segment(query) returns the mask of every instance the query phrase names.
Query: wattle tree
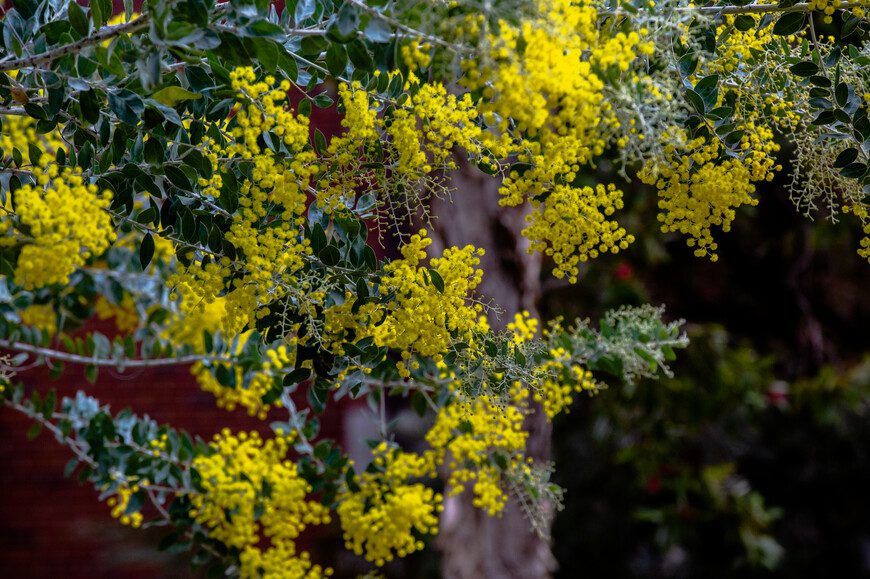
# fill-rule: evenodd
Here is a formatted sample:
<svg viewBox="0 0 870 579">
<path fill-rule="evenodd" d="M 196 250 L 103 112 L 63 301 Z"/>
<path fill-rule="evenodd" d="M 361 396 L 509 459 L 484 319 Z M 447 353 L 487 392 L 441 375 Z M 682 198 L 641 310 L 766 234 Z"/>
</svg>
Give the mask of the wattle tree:
<svg viewBox="0 0 870 579">
<path fill-rule="evenodd" d="M 679 321 L 666 321 L 661 307 L 620 307 L 597 321 L 538 320 L 535 309 L 540 268 L 572 285 L 595 257 L 627 250 L 642 234 L 618 223 L 624 189 L 641 180 L 658 194 L 658 216 L 646 229 L 681 235 L 699 258 L 717 260 L 718 242 L 744 207 L 757 204 L 756 185 L 789 170 L 796 209 L 864 229 L 859 258 L 870 259 L 868 203 L 870 136 L 866 2 L 628 2 L 585 0 L 413 2 L 310 0 L 282 3 L 149 0 L 116 13 L 111 1 L 15 0 L 3 15 L 0 57 L 0 346 L 4 355 L 0 396 L 7 409 L 25 414 L 72 452 L 71 470 L 98 489 L 122 525 L 165 527 L 164 548 L 194 551 L 194 561 L 214 573 L 250 577 L 320 577 L 332 571 L 296 545 L 305 528 L 338 520 L 348 549 L 376 567 L 424 549 L 439 531 L 451 576 L 547 576 L 549 521 L 562 500 L 548 458 L 549 421 L 567 409 L 578 393 L 595 393 L 608 383 L 669 374 L 668 364 L 687 343 Z M 116 414 L 84 392 L 67 398 L 25 386 L 28 369 L 46 365 L 55 378 L 82 369 L 90 381 L 107 367 L 116 371 L 188 364 L 201 387 L 225 410 L 241 408 L 260 420 L 280 408 L 270 436 L 228 430 L 204 441 L 126 410 Z M 320 436 L 318 414 L 342 397 L 366 398 L 377 430 L 368 464 L 355 464 L 337 442 Z M 429 421 L 422 448 L 402 448 L 387 410 L 387 399 L 400 400 Z M 343 129 L 329 138 L 309 120 L 314 110 L 335 106 Z M 623 183 L 590 183 L 591 169 L 604 159 L 616 160 Z M 112 318 L 121 333 L 110 337 L 94 329 L 93 320 Z M 796 152 L 786 168 L 775 159 L 782 141 Z"/>
</svg>

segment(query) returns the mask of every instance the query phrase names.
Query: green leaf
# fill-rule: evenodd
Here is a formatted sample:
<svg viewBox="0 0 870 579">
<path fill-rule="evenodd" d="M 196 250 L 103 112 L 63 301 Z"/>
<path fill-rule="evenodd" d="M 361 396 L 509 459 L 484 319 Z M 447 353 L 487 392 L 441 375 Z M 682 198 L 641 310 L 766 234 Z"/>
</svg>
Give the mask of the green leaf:
<svg viewBox="0 0 870 579">
<path fill-rule="evenodd" d="M 347 53 L 344 47 L 337 43 L 331 43 L 326 54 L 326 62 L 327 68 L 332 76 L 337 77 L 342 75 L 345 71 L 348 60 Z"/>
<path fill-rule="evenodd" d="M 359 8 L 350 2 L 345 2 L 340 9 L 336 18 L 334 25 L 330 30 L 331 35 L 335 36 L 340 40 L 344 41 L 353 37 L 358 31 L 360 22 L 359 13 Z"/>
<path fill-rule="evenodd" d="M 335 266 L 339 264 L 341 260 L 341 256 L 339 251 L 334 245 L 328 245 L 321 250 L 318 255 L 319 259 L 327 266 Z"/>
<path fill-rule="evenodd" d="M 91 11 L 91 14 L 94 26 L 95 29 L 99 29 L 102 25 L 107 19 L 108 15 L 103 14 L 101 2 L 98 0 L 91 0 L 89 3 Z"/>
<path fill-rule="evenodd" d="M 185 191 L 192 191 L 192 186 L 190 181 L 184 171 L 173 165 L 167 164 L 164 167 L 164 172 L 169 181 L 178 188 Z"/>
<path fill-rule="evenodd" d="M 202 95 L 185 89 L 179 86 L 168 86 L 156 92 L 152 96 L 153 99 L 167 106 L 174 107 L 178 104 L 185 101 L 202 99 Z"/>
<path fill-rule="evenodd" d="M 850 163 L 844 167 L 840 170 L 840 174 L 846 177 L 853 178 L 857 179 L 862 177 L 866 173 L 867 169 L 867 165 L 862 163 Z"/>
<path fill-rule="evenodd" d="M 313 102 L 315 106 L 322 109 L 330 107 L 334 102 L 330 95 L 326 93 L 321 93 L 313 97 Z"/>
<path fill-rule="evenodd" d="M 36 422 L 31 425 L 26 434 L 27 440 L 30 441 L 34 440 L 41 432 L 43 427 L 42 423 Z"/>
<path fill-rule="evenodd" d="M 433 285 L 439 292 L 443 294 L 445 290 L 445 286 L 444 281 L 441 275 L 434 269 L 429 269 L 429 275 Z"/>
<path fill-rule="evenodd" d="M 44 153 L 40 147 L 36 143 L 30 142 L 28 145 L 29 158 L 32 165 L 37 165 L 40 159 Z"/>
<path fill-rule="evenodd" d="M 150 263 L 153 257 L 155 249 L 155 243 L 151 234 L 149 231 L 144 237 L 139 249 L 139 258 L 142 269 L 145 270 Z"/>
<path fill-rule="evenodd" d="M 146 162 L 152 165 L 157 166 L 163 163 L 166 158 L 166 153 L 165 149 L 159 140 L 156 137 L 152 136 L 145 142 L 144 149 L 144 158 Z"/>
<path fill-rule="evenodd" d="M 156 206 L 150 206 L 139 213 L 136 217 L 136 222 L 144 224 L 152 223 L 159 217 L 158 212 Z"/>
<path fill-rule="evenodd" d="M 837 104 L 841 107 L 845 107 L 848 102 L 849 92 L 849 86 L 844 82 L 840 82 L 837 86 L 835 90 L 835 96 Z"/>
<path fill-rule="evenodd" d="M 748 31 L 756 25 L 756 22 L 753 16 L 746 14 L 740 14 L 735 17 L 734 25 L 736 29 L 742 32 Z"/>
<path fill-rule="evenodd" d="M 279 49 L 275 42 L 267 39 L 259 39 L 256 43 L 256 54 L 262 68 L 265 72 L 273 73 L 278 69 L 279 55 Z"/>
<path fill-rule="evenodd" d="M 718 84 L 719 76 L 715 74 L 707 76 L 702 79 L 695 85 L 694 90 L 702 99 L 707 109 L 716 106 L 718 98 Z"/>
<path fill-rule="evenodd" d="M 687 102 L 692 106 L 692 108 L 700 114 L 704 114 L 705 108 L 703 100 L 699 94 L 691 89 L 686 89 L 684 94 Z"/>
<path fill-rule="evenodd" d="M 89 123 L 94 124 L 98 122 L 100 117 L 100 104 L 96 92 L 93 90 L 79 92 L 79 104 L 83 119 Z"/>
<path fill-rule="evenodd" d="M 311 370 L 307 368 L 297 368 L 283 377 L 283 384 L 286 386 L 290 386 L 298 384 L 308 379 L 311 374 Z"/>
<path fill-rule="evenodd" d="M 308 99 L 302 99 L 298 105 L 297 113 L 302 116 L 306 116 L 306 117 L 310 116 L 312 108 L 312 102 Z"/>
<path fill-rule="evenodd" d="M 315 146 L 318 152 L 322 154 L 326 152 L 327 148 L 326 138 L 323 134 L 319 129 L 315 128 L 314 141 Z"/>
<path fill-rule="evenodd" d="M 92 364 L 85 367 L 85 378 L 90 384 L 94 384 L 96 382 L 98 375 L 98 367 Z"/>
<path fill-rule="evenodd" d="M 87 16 L 82 8 L 73 0 L 71 0 L 68 5 L 68 19 L 73 29 L 81 36 L 87 36 L 89 31 L 89 26 Z"/>
<path fill-rule="evenodd" d="M 819 71 L 819 67 L 814 62 L 808 61 L 804 61 L 793 65 L 790 68 L 791 72 L 800 77 L 809 77 L 815 75 Z"/>
<path fill-rule="evenodd" d="M 365 72 L 372 72 L 374 65 L 372 58 L 363 42 L 358 39 L 355 39 L 347 45 L 347 52 L 350 60 L 354 67 Z"/>
<path fill-rule="evenodd" d="M 110 108 L 121 121 L 127 124 L 134 125 L 138 124 L 144 110 L 144 103 L 140 96 L 127 89 L 120 89 L 122 90 L 110 91 L 108 98 Z"/>
<path fill-rule="evenodd" d="M 679 68 L 681 76 L 688 77 L 694 73 L 698 64 L 698 59 L 695 54 L 690 52 L 686 54 L 679 59 Z"/>
<path fill-rule="evenodd" d="M 846 166 L 852 163 L 857 159 L 859 151 L 855 148 L 847 148 L 840 153 L 836 158 L 833 165 L 836 168 L 841 168 Z"/>
<path fill-rule="evenodd" d="M 805 14 L 802 12 L 791 12 L 782 15 L 775 23 L 772 32 L 774 35 L 785 36 L 791 35 L 798 31 L 803 27 L 805 19 Z"/>
</svg>

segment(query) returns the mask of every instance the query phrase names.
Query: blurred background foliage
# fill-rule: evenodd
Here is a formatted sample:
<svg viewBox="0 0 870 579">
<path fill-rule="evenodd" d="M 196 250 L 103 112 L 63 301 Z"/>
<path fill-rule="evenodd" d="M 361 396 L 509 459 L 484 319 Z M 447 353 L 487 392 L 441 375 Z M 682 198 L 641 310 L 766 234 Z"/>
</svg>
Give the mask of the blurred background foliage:
<svg viewBox="0 0 870 579">
<path fill-rule="evenodd" d="M 566 490 L 566 508 L 556 518 L 553 541 L 561 577 L 870 577 L 870 448 L 870 352 L 868 345 L 867 265 L 853 255 L 854 233 L 819 218 L 812 223 L 796 213 L 781 180 L 759 188 L 759 206 L 739 216 L 731 233 L 722 236 L 720 261 L 714 264 L 693 257 L 682 241 L 647 230 L 632 251 L 598 260 L 575 286 L 545 284 L 541 307 L 543 317 L 597 316 L 605 309 L 623 303 L 666 303 L 669 314 L 689 320 L 691 345 L 675 366 L 675 378 L 633 387 L 614 386 L 592 399 L 577 398 L 571 412 L 556 422 L 554 439 L 557 480 Z M 655 222 L 654 196 L 637 183 L 627 204 L 627 227 L 636 230 Z M 604 163 L 590 180 L 609 182 L 611 170 Z"/>
</svg>

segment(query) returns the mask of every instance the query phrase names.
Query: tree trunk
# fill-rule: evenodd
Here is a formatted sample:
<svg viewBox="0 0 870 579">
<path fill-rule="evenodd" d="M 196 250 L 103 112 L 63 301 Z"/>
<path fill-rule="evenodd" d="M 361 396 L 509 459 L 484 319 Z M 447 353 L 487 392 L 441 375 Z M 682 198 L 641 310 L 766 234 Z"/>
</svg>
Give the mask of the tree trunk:
<svg viewBox="0 0 870 579">
<path fill-rule="evenodd" d="M 498 181 L 465 164 L 451 175 L 456 203 L 438 199 L 432 202 L 434 252 L 449 246 L 470 244 L 487 250 L 481 261 L 484 274 L 479 293 L 502 309 L 501 313 L 492 312 L 489 317 L 493 328 L 502 329 L 516 312 L 525 309 L 535 316 L 540 290 L 540 255 L 527 253 L 528 242 L 520 234 L 527 208 L 505 208 L 498 205 Z M 492 517 L 472 506 L 469 491 L 455 497 L 446 498 L 438 540 L 443 556 L 443 576 L 450 579 L 509 578 L 536 579 L 549 577 L 555 566 L 548 539 L 537 536 L 515 500 L 511 499 L 500 517 Z M 536 460 L 549 461 L 551 452 L 551 427 L 538 410 L 525 421 L 529 434 L 527 454 Z"/>
</svg>

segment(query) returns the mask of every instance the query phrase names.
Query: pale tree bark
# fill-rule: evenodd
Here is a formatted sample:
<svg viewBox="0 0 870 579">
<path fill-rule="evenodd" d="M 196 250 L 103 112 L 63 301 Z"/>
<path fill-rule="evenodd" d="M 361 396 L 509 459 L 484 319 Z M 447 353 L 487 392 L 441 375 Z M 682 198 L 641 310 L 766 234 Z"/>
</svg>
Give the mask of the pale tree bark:
<svg viewBox="0 0 870 579">
<path fill-rule="evenodd" d="M 470 244 L 486 249 L 486 254 L 480 262 L 485 275 L 479 293 L 501 308 L 501 315 L 490 314 L 490 321 L 494 328 L 504 328 L 516 312 L 524 309 L 537 316 L 536 307 L 540 292 L 540 255 L 527 253 L 527 242 L 520 234 L 527 208 L 506 208 L 498 206 L 498 181 L 465 164 L 452 175 L 453 200 L 433 200 L 433 251 L 438 252 L 444 247 Z M 500 517 L 492 517 L 472 506 L 468 491 L 446 499 L 437 543 L 443 553 L 443 575 L 449 579 L 499 579 L 503 578 L 534 579 L 550 577 L 555 565 L 548 538 L 538 537 L 515 500 L 511 500 Z M 529 432 L 528 455 L 536 460 L 549 461 L 551 452 L 551 429 L 542 412 L 536 412 L 525 421 Z"/>
</svg>

